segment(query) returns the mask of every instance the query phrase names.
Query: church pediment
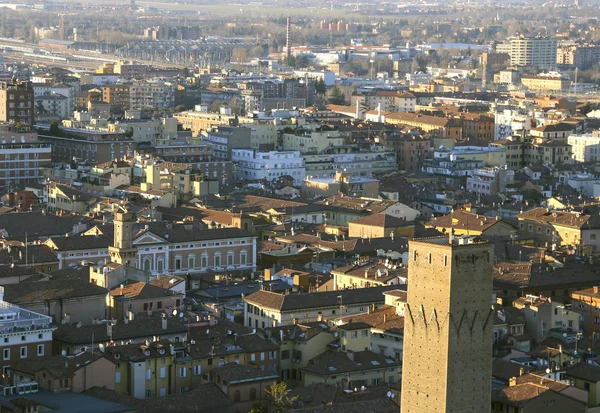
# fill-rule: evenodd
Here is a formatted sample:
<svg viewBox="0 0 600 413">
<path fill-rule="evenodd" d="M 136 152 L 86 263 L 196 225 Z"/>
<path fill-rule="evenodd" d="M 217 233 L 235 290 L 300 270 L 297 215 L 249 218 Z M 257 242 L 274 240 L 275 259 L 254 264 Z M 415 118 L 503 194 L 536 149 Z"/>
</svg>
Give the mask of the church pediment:
<svg viewBox="0 0 600 413">
<path fill-rule="evenodd" d="M 148 244 L 167 243 L 167 241 L 160 237 L 150 232 L 145 232 L 141 234 L 133 241 L 133 244 L 137 246 L 141 245 Z"/>
</svg>

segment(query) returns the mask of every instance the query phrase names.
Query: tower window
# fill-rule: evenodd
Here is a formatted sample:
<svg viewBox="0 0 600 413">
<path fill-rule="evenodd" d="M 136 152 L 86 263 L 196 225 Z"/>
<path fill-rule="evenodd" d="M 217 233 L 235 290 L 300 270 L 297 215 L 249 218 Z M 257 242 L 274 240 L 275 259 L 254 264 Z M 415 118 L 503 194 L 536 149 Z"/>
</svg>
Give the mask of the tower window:
<svg viewBox="0 0 600 413">
<path fill-rule="evenodd" d="M 431 264 L 432 262 L 432 256 L 431 252 L 429 252 L 428 257 L 428 263 Z"/>
<path fill-rule="evenodd" d="M 444 266 L 447 266 L 447 257 L 448 259 L 447 255 L 444 255 Z"/>
<path fill-rule="evenodd" d="M 415 249 L 413 252 L 413 261 L 416 261 L 417 256 L 417 252 Z"/>
</svg>

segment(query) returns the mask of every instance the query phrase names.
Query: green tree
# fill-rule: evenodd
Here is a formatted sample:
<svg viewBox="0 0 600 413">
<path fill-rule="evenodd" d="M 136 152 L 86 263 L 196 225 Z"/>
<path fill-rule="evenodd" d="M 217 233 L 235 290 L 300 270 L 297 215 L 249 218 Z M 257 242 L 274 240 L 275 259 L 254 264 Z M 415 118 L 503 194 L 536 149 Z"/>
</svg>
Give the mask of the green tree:
<svg viewBox="0 0 600 413">
<path fill-rule="evenodd" d="M 326 92 L 326 87 L 322 78 L 320 78 L 315 81 L 315 89 L 316 93 L 320 95 L 324 95 Z"/>
<path fill-rule="evenodd" d="M 279 413 L 293 408 L 294 404 L 298 400 L 298 396 L 290 397 L 287 396 L 288 392 L 287 386 L 285 382 L 281 382 L 279 383 L 275 383 L 265 389 L 265 393 L 270 404 L 269 413 Z"/>
<path fill-rule="evenodd" d="M 249 413 L 268 413 L 268 411 L 265 405 L 261 403 L 255 403 Z"/>
<path fill-rule="evenodd" d="M 338 105 L 344 105 L 345 103 L 345 99 L 344 95 L 341 91 L 337 86 L 334 86 L 331 90 L 329 96 L 328 102 L 331 104 Z"/>
<path fill-rule="evenodd" d="M 134 133 L 134 131 L 132 127 L 128 127 L 124 134 L 125 134 L 126 137 L 130 139 L 131 138 L 133 137 Z"/>
<path fill-rule="evenodd" d="M 60 130 L 59 126 L 58 121 L 53 121 L 50 123 L 50 127 L 49 130 L 50 134 L 56 136 L 60 135 Z"/>
</svg>

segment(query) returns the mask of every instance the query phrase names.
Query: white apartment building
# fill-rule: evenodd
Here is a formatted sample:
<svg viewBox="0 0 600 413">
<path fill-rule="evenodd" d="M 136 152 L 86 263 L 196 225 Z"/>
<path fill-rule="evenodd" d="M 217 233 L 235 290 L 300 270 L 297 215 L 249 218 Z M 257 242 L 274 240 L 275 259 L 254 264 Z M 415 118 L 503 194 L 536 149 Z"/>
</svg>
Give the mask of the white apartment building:
<svg viewBox="0 0 600 413">
<path fill-rule="evenodd" d="M 34 360 L 43 358 L 52 354 L 52 334 L 55 329 L 52 325 L 52 317 L 30 311 L 4 301 L 4 287 L 0 287 L 0 318 L 3 322 L 0 326 L 0 350 L 2 353 L 1 363 L 3 376 L 10 376 L 9 369 L 10 365 L 20 360 Z"/>
<path fill-rule="evenodd" d="M 382 173 L 394 171 L 398 168 L 396 153 L 392 151 L 363 151 L 365 152 L 329 153 L 310 155 L 304 155 L 304 160 L 306 163 L 306 172 L 307 176 L 320 177 L 334 177 L 337 172 L 343 172 L 353 176 L 369 177 L 376 173 Z"/>
<path fill-rule="evenodd" d="M 35 102 L 37 103 L 40 97 L 46 95 L 61 95 L 67 97 L 68 113 L 70 117 L 74 110 L 75 88 L 62 84 L 36 83 L 33 84 Z"/>
<path fill-rule="evenodd" d="M 536 66 L 541 69 L 553 69 L 556 67 L 557 55 L 557 48 L 558 44 L 556 39 L 537 37 L 520 37 L 510 39 L 497 47 L 497 52 L 507 52 L 510 56 L 510 62 L 512 66 Z"/>
<path fill-rule="evenodd" d="M 511 136 L 516 132 L 522 130 L 528 131 L 532 129 L 532 117 L 525 114 L 520 111 L 512 109 L 503 109 L 495 112 L 494 136 L 494 140 L 499 140 L 507 138 Z"/>
<path fill-rule="evenodd" d="M 282 176 L 290 176 L 294 178 L 294 185 L 301 185 L 306 175 L 304 161 L 299 151 L 276 151 L 262 152 L 251 149 L 234 149 L 232 152 L 232 161 L 234 164 L 234 176 L 237 181 L 244 181 L 266 180 L 270 182 Z"/>
<path fill-rule="evenodd" d="M 151 80 L 149 81 L 137 81 L 133 82 L 130 88 L 130 108 L 135 109 L 149 108 L 160 109 L 170 108 L 175 106 L 175 86 L 170 83 L 157 80 Z"/>
<path fill-rule="evenodd" d="M 71 117 L 73 108 L 68 97 L 61 94 L 53 93 L 48 93 L 34 97 L 35 103 L 34 109 L 38 117 L 42 117 L 46 114 L 51 115 L 56 115 L 63 119 Z"/>
<path fill-rule="evenodd" d="M 572 148 L 572 163 L 596 162 L 596 161 L 600 160 L 600 136 L 596 136 L 595 134 L 584 134 L 580 135 L 572 135 L 567 138 L 567 142 Z"/>
</svg>

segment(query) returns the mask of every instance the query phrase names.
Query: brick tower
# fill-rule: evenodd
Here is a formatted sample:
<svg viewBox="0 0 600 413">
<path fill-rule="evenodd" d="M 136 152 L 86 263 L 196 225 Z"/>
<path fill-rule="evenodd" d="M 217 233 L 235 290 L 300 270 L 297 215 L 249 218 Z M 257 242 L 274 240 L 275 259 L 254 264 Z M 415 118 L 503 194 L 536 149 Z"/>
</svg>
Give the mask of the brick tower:
<svg viewBox="0 0 600 413">
<path fill-rule="evenodd" d="M 451 236 L 410 240 L 409 245 L 409 283 L 405 322 L 401 403 L 401 413 L 476 413 L 489 412 L 491 408 L 491 377 L 493 313 L 491 309 L 493 253 L 491 244 L 470 239 Z"/>
<path fill-rule="evenodd" d="M 109 246 L 108 251 L 113 262 L 132 267 L 136 267 L 137 248 L 133 246 L 133 213 L 123 210 L 123 211 L 114 211 L 114 237 L 113 246 Z"/>
</svg>

